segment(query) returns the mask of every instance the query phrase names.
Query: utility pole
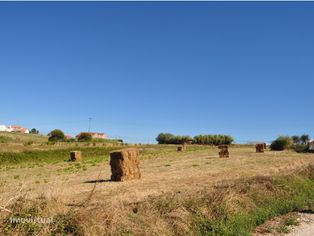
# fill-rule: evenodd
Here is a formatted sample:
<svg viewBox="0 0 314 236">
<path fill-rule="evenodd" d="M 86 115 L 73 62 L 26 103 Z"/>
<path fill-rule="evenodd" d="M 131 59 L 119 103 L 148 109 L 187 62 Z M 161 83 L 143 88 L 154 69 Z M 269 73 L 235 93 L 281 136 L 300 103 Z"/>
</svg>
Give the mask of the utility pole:
<svg viewBox="0 0 314 236">
<path fill-rule="evenodd" d="M 91 122 L 92 118 L 90 116 L 89 121 L 89 125 L 88 132 L 92 131 L 91 130 Z"/>
</svg>

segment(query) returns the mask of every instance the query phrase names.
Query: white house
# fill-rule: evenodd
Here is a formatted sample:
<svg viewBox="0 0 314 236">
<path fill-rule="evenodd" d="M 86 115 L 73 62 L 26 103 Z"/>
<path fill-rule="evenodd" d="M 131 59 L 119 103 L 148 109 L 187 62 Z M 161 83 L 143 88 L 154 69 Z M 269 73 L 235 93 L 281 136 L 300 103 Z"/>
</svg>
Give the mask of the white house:
<svg viewBox="0 0 314 236">
<path fill-rule="evenodd" d="M 13 129 L 4 125 L 0 125 L 0 132 L 12 132 L 13 130 Z"/>
<path fill-rule="evenodd" d="M 13 130 L 9 132 L 15 132 L 29 134 L 29 130 L 27 128 L 17 125 L 11 125 L 9 128 Z"/>
</svg>

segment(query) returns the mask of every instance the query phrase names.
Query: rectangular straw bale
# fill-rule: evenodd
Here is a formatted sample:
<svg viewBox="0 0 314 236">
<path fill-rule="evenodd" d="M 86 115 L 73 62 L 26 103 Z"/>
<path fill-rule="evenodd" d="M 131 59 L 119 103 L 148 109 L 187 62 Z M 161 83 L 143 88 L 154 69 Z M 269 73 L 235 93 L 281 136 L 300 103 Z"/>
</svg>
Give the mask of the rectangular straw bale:
<svg viewBox="0 0 314 236">
<path fill-rule="evenodd" d="M 111 180 L 114 181 L 122 181 L 134 179 L 140 179 L 141 175 L 139 166 L 140 162 L 139 153 L 138 149 L 134 148 L 127 148 L 129 149 L 124 149 L 116 151 L 110 153 L 110 163 L 112 175 L 111 176 Z"/>
</svg>

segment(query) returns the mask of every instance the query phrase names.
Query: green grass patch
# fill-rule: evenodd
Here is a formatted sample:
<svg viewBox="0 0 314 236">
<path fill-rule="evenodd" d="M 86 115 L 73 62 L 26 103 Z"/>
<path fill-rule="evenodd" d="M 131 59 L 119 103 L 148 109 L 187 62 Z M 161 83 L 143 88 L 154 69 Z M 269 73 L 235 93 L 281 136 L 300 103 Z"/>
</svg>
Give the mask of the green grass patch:
<svg viewBox="0 0 314 236">
<path fill-rule="evenodd" d="M 0 165 L 21 165 L 22 168 L 26 163 L 28 167 L 36 164 L 37 166 L 42 167 L 46 163 L 54 164 L 62 162 L 69 160 L 70 152 L 74 148 L 68 148 L 64 149 L 59 149 L 43 151 L 36 151 L 14 152 L 6 152 L 0 153 Z M 108 159 L 109 153 L 118 148 L 110 147 L 91 147 L 85 148 L 82 147 L 74 149 L 82 152 L 83 160 L 91 160 L 95 162 L 100 162 Z"/>
<path fill-rule="evenodd" d="M 0 136 L 0 143 L 7 143 L 11 141 L 11 138 L 4 136 Z"/>
<path fill-rule="evenodd" d="M 251 235 L 251 233 L 257 226 L 274 217 L 294 211 L 298 211 L 306 209 L 314 209 L 314 180 L 313 175 L 314 171 L 314 167 L 311 167 L 311 174 L 305 173 L 301 175 L 287 176 L 279 176 L 272 178 L 257 177 L 253 178 L 248 181 L 240 182 L 230 186 L 230 185 L 219 188 L 214 194 L 207 197 L 208 200 L 203 200 L 211 212 L 210 216 L 198 213 L 193 215 L 194 229 L 197 235 Z M 275 230 L 281 233 L 286 233 L 288 225 L 295 225 L 294 221 L 287 221 L 284 225 Z M 220 196 L 220 204 L 214 197 Z"/>
</svg>

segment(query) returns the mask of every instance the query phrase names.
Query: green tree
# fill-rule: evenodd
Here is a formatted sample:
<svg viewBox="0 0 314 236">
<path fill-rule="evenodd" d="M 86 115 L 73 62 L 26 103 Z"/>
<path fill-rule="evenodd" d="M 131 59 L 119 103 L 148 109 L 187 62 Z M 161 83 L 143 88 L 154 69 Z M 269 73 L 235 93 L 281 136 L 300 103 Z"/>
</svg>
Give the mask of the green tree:
<svg viewBox="0 0 314 236">
<path fill-rule="evenodd" d="M 170 133 L 161 133 L 157 136 L 156 140 L 158 143 L 159 144 L 168 144 L 172 142 L 170 141 L 174 139 L 174 135 Z"/>
<path fill-rule="evenodd" d="M 299 136 L 293 135 L 295 136 L 290 137 L 292 138 L 293 142 L 295 145 L 300 143 L 301 140 Z"/>
<path fill-rule="evenodd" d="M 53 142 L 60 141 L 65 141 L 65 136 L 63 132 L 64 131 L 58 130 L 60 129 L 56 129 L 54 130 L 53 130 L 48 134 L 49 138 L 48 140 Z"/>
<path fill-rule="evenodd" d="M 275 150 L 279 151 L 287 149 L 291 147 L 293 142 L 292 138 L 288 136 L 279 136 L 277 139 L 272 142 L 270 146 L 271 150 Z"/>
<path fill-rule="evenodd" d="M 38 130 L 34 128 L 33 127 L 30 131 L 30 134 L 39 134 L 39 130 Z"/>
<path fill-rule="evenodd" d="M 308 144 L 309 140 L 310 142 L 310 136 L 306 134 L 303 134 L 300 138 L 300 139 L 303 145 L 304 143 L 305 145 Z"/>
</svg>

